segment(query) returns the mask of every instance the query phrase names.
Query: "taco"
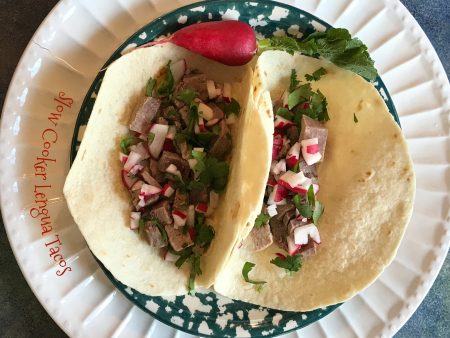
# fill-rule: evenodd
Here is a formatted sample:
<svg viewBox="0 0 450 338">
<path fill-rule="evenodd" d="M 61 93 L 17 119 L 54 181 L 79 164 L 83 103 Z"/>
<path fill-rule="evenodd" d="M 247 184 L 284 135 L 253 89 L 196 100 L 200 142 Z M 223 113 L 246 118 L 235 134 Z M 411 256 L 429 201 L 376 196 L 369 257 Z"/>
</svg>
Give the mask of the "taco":
<svg viewBox="0 0 450 338">
<path fill-rule="evenodd" d="M 271 142 L 266 136 L 271 125 L 269 116 L 260 115 L 253 105 L 251 89 L 252 70 L 249 66 L 229 67 L 204 58 L 172 44 L 168 43 L 130 52 L 110 65 L 105 75 L 81 144 L 64 186 L 64 193 L 70 210 L 92 252 L 118 280 L 142 293 L 150 295 L 178 295 L 193 291 L 196 287 L 210 287 L 229 256 L 245 222 L 256 217 L 264 194 L 265 184 L 263 175 L 257 173 L 269 171 Z"/>
<path fill-rule="evenodd" d="M 264 201 L 253 227 L 245 227 L 246 222 L 241 223 L 240 238 L 229 260 L 217 278 L 214 287 L 217 292 L 225 296 L 276 309 L 298 311 L 307 311 L 342 302 L 350 298 L 373 282 L 394 257 L 412 212 L 415 184 L 412 162 L 400 129 L 391 116 L 384 101 L 371 83 L 351 72 L 337 67 L 325 60 L 277 51 L 269 51 L 261 54 L 256 65 L 253 84 L 254 99 L 262 117 L 271 112 L 275 133 L 265 135 L 273 144 Z"/>
</svg>

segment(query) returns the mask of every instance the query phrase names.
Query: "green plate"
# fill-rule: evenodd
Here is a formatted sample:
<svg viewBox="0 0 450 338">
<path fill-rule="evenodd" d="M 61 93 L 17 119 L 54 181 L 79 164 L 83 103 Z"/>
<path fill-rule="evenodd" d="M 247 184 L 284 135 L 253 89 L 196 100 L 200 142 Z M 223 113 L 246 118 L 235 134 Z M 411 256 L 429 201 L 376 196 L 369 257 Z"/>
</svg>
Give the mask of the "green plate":
<svg viewBox="0 0 450 338">
<path fill-rule="evenodd" d="M 339 304 L 308 312 L 294 312 L 280 311 L 226 298 L 208 290 L 197 292 L 195 296 L 152 297 L 142 294 L 120 282 L 97 260 L 102 269 L 114 285 L 131 301 L 144 311 L 161 321 L 180 330 L 196 335 L 224 337 L 233 337 L 240 336 L 271 337 L 304 327 L 322 318 L 341 305 Z M 103 69 L 121 56 L 124 50 L 151 41 L 159 36 L 174 32 L 187 25 L 199 22 L 216 21 L 226 18 L 236 18 L 253 26 L 258 35 L 267 37 L 284 32 L 295 33 L 290 26 L 297 25 L 300 32 L 307 35 L 319 29 L 327 29 L 331 26 L 313 15 L 294 7 L 270 1 L 255 1 L 251 2 L 218 0 L 201 2 L 180 8 L 153 21 L 138 31 L 119 47 L 105 64 Z M 74 159 L 79 145 L 77 138 L 79 127 L 87 124 L 105 72 L 100 72 L 91 86 L 83 102 L 75 127 L 71 150 L 71 163 Z M 393 102 L 380 77 L 373 83 L 384 99 L 395 121 L 400 124 Z"/>
</svg>

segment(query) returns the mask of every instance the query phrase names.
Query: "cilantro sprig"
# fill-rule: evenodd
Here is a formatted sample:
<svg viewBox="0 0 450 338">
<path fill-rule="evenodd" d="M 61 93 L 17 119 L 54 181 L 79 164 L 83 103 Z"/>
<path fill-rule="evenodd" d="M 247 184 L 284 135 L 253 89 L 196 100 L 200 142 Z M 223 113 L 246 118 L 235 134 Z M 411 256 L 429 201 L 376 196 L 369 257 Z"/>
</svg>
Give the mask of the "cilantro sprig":
<svg viewBox="0 0 450 338">
<path fill-rule="evenodd" d="M 173 75 L 170 69 L 170 62 L 171 64 L 170 60 L 164 70 L 162 77 L 157 81 L 156 88 L 156 93 L 161 97 L 169 97 L 172 93 L 174 89 L 174 84 L 175 86 Z"/>
<path fill-rule="evenodd" d="M 317 225 L 318 221 L 322 214 L 324 209 L 320 201 L 316 200 L 314 193 L 313 185 L 310 186 L 307 192 L 307 198 L 306 203 L 302 203 L 300 194 L 293 197 L 293 202 L 295 206 L 299 212 L 302 216 L 308 219 L 313 219 L 313 223 Z"/>
<path fill-rule="evenodd" d="M 305 79 L 308 81 L 316 81 L 320 80 L 320 79 L 323 75 L 327 74 L 327 72 L 325 68 L 322 67 L 318 69 L 311 74 L 305 74 Z"/>
<path fill-rule="evenodd" d="M 251 270 L 255 267 L 255 264 L 250 262 L 245 262 L 245 263 L 242 270 L 242 275 L 244 279 L 247 283 L 255 284 L 258 292 L 259 291 L 260 291 L 262 287 L 266 282 L 267 281 L 258 281 L 250 279 L 249 274 Z"/>
<path fill-rule="evenodd" d="M 270 263 L 275 265 L 278 267 L 285 269 L 289 276 L 292 276 L 295 272 L 299 271 L 302 265 L 302 255 L 298 254 L 291 256 L 289 255 L 284 258 L 278 257 L 275 258 L 270 261 Z"/>
<path fill-rule="evenodd" d="M 259 228 L 265 225 L 270 220 L 271 216 L 265 213 L 261 213 L 256 217 L 254 225 L 257 228 Z"/>
<path fill-rule="evenodd" d="M 131 136 L 123 138 L 120 143 L 121 152 L 128 155 L 130 151 L 129 152 L 129 147 L 137 143 L 138 141 L 135 137 Z"/>
<path fill-rule="evenodd" d="M 367 47 L 362 41 L 357 38 L 352 38 L 348 30 L 341 28 L 331 28 L 323 32 L 317 32 L 313 33 L 301 40 L 286 36 L 280 37 L 274 37 L 259 41 L 259 51 L 270 50 L 283 50 L 291 54 L 297 52 L 314 57 L 321 57 L 328 60 L 338 66 L 351 71 L 371 81 L 375 80 L 377 73 L 374 63 L 368 52 Z"/>
</svg>

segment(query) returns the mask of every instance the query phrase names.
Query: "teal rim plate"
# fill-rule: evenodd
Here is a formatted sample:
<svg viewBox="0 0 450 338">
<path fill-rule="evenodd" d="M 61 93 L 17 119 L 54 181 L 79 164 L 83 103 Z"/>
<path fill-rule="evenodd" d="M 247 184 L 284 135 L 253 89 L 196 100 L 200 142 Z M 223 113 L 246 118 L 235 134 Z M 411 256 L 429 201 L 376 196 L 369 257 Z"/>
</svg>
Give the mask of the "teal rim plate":
<svg viewBox="0 0 450 338">
<path fill-rule="evenodd" d="M 144 311 L 162 322 L 175 328 L 192 334 L 213 337 L 260 336 L 271 337 L 302 328 L 322 318 L 342 304 L 334 305 L 308 312 L 298 312 L 280 311 L 226 298 L 208 290 L 201 290 L 193 296 L 153 297 L 142 294 L 120 282 L 97 260 L 104 272 L 114 285 L 118 289 L 131 301 Z M 113 54 L 101 69 L 103 69 L 121 56 L 124 50 L 149 42 L 162 35 L 174 32 L 187 25 L 200 22 L 221 20 L 225 17 L 237 19 L 251 25 L 259 36 L 268 37 L 279 34 L 299 34 L 307 35 L 317 30 L 325 30 L 331 27 L 328 23 L 300 9 L 287 5 L 271 1 L 255 1 L 251 2 L 215 0 L 195 3 L 178 9 L 158 18 L 142 28 L 125 41 Z M 73 163 L 79 144 L 77 137 L 79 128 L 87 124 L 105 72 L 100 71 L 87 93 L 78 116 L 73 136 L 70 157 Z M 394 120 L 400 125 L 399 119 L 392 100 L 381 78 L 377 77 L 373 84 L 383 98 Z"/>
</svg>

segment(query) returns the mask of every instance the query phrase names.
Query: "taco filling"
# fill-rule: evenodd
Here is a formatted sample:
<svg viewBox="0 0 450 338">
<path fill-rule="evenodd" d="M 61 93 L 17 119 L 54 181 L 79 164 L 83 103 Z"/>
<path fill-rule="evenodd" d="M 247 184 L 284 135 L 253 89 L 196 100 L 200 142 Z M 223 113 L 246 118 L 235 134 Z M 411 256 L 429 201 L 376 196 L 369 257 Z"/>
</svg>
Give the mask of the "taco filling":
<svg viewBox="0 0 450 338">
<path fill-rule="evenodd" d="M 200 257 L 208 248 L 215 235 L 214 228 L 208 224 L 208 219 L 218 206 L 219 196 L 224 190 L 228 181 L 230 154 L 233 145 L 232 130 L 240 110 L 240 105 L 231 95 L 231 83 L 216 83 L 196 69 L 188 70 L 185 59 L 181 59 L 162 68 L 155 78 L 150 78 L 147 85 L 144 98 L 137 103 L 129 124 L 129 135 L 122 139 L 120 145 L 121 151 L 119 158 L 122 164 L 122 181 L 129 192 L 133 207 L 130 213 L 130 229 L 134 231 L 152 247 L 161 249 L 161 256 L 179 268 L 187 261 L 191 261 L 191 273 L 188 289 L 193 290 L 195 276 L 201 273 L 199 266 Z"/>
<path fill-rule="evenodd" d="M 318 245 L 321 241 L 317 223 L 323 211 L 323 206 L 316 198 L 319 188 L 319 181 L 317 167 L 324 158 L 328 131 L 324 122 L 329 121 L 326 99 L 320 90 L 314 91 L 311 86 L 311 81 L 317 80 L 327 72 L 321 67 L 311 75 L 306 75 L 304 81 L 298 81 L 295 69 L 291 70 L 290 84 L 279 99 L 273 102 L 274 121 L 275 131 L 273 136 L 272 161 L 261 214 L 257 217 L 249 238 L 254 251 L 260 251 L 266 249 L 274 243 L 290 256 L 311 256 L 315 254 Z M 279 252 L 276 259 L 270 263 L 286 268 L 282 261 L 287 258 L 285 254 Z M 296 267 L 289 272 L 297 271 Z"/>
</svg>

